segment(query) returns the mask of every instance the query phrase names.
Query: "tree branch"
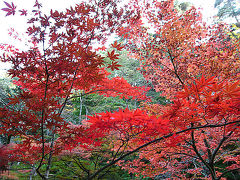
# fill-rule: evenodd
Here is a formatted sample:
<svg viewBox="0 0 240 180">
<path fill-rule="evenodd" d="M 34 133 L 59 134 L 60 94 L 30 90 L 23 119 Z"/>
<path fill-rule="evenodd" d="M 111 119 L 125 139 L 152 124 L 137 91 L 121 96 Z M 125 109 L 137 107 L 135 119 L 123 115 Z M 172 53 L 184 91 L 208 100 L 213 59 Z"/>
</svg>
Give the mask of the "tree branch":
<svg viewBox="0 0 240 180">
<path fill-rule="evenodd" d="M 132 154 L 139 151 L 140 150 L 152 144 L 158 143 L 158 142 L 162 140 L 170 137 L 174 135 L 174 134 L 176 135 L 184 133 L 190 131 L 200 129 L 209 128 L 213 128 L 220 127 L 233 124 L 240 123 L 240 120 L 237 120 L 237 121 L 225 123 L 223 124 L 209 124 L 201 126 L 196 127 L 192 127 L 179 131 L 175 133 L 171 133 L 163 136 L 161 137 L 148 142 L 129 152 L 125 154 L 113 161 L 103 167 L 96 172 L 91 176 L 90 175 L 89 180 L 94 179 L 100 173 L 107 168 L 115 164 L 119 161 Z M 237 126 L 240 126 L 240 124 L 237 124 Z"/>
<path fill-rule="evenodd" d="M 216 179 L 216 175 L 214 170 L 212 166 L 203 159 L 197 148 L 195 144 L 194 131 L 192 131 L 191 134 L 192 142 L 191 146 L 192 146 L 194 151 L 201 161 L 209 170 L 211 174 L 212 178 L 213 179 L 215 180 Z"/>
<path fill-rule="evenodd" d="M 172 55 L 169 49 L 167 49 L 168 53 L 170 57 L 170 60 L 174 68 L 174 72 L 180 82 L 183 86 L 185 85 L 178 73 L 177 70 L 177 68 L 174 62 L 174 57 L 172 57 Z"/>
</svg>

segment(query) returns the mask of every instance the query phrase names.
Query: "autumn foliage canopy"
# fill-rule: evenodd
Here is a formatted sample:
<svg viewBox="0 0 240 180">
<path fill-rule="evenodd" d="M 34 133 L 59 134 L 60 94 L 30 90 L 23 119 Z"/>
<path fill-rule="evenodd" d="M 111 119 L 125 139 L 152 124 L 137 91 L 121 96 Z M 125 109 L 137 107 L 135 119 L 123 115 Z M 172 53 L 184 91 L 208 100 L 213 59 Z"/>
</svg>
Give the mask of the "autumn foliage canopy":
<svg viewBox="0 0 240 180">
<path fill-rule="evenodd" d="M 119 6 L 119 0 L 108 0 L 98 1 L 92 0 L 86 2 L 82 2 L 62 12 L 51 10 L 49 14 L 43 14 L 40 2 L 36 1 L 30 17 L 25 9 L 17 11 L 16 4 L 5 2 L 6 7 L 2 9 L 8 16 L 18 14 L 28 17 L 28 27 L 26 33 L 30 38 L 27 50 L 21 50 L 8 45 L 1 44 L 0 49 L 5 52 L 1 55 L 2 62 L 11 62 L 12 68 L 7 72 L 14 79 L 14 84 L 20 87 L 21 91 L 18 95 L 9 98 L 9 103 L 5 106 L 0 108 L 0 134 L 9 137 L 16 137 L 8 145 L 0 146 L 0 170 L 8 170 L 8 161 L 30 164 L 42 179 L 48 179 L 53 159 L 69 155 L 73 158 L 76 156 L 88 161 L 97 154 L 103 158 L 105 164 L 93 171 L 88 170 L 88 166 L 82 168 L 85 173 L 84 178 L 90 179 L 101 178 L 112 166 L 116 165 L 136 175 L 148 177 L 171 178 L 205 178 L 219 179 L 231 173 L 237 174 L 240 167 L 239 142 L 240 83 L 239 78 L 239 39 L 229 38 L 228 33 L 228 25 L 220 24 L 208 26 L 202 20 L 201 14 L 193 7 L 180 14 L 174 7 L 174 1 L 145 1 L 137 0 L 131 1 L 123 7 Z M 97 93 L 104 96 L 135 100 L 143 103 L 140 108 L 132 110 L 128 108 L 111 112 L 107 111 L 90 116 L 79 124 L 68 122 L 63 116 L 67 105 L 76 95 L 77 90 L 89 94 Z M 109 78 L 110 72 L 117 70 L 122 66 L 117 62 L 123 49 L 130 51 L 129 56 L 137 58 L 141 64 L 139 69 L 147 80 L 152 83 L 152 87 L 168 99 L 168 105 L 153 104 L 147 93 L 151 88 L 146 86 L 139 87 L 133 86 L 121 77 Z M 108 50 L 104 46 L 108 38 L 113 32 L 122 39 L 111 44 Z M 98 53 L 101 48 L 106 53 Z M 148 22 L 148 27 L 143 20 Z"/>
</svg>

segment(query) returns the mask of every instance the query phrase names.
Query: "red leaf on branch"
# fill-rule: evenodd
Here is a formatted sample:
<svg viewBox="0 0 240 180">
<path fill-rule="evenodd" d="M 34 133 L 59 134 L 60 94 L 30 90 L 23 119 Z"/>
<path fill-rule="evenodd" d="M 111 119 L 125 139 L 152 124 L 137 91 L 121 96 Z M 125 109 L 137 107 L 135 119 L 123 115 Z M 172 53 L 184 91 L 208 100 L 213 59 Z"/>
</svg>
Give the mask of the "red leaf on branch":
<svg viewBox="0 0 240 180">
<path fill-rule="evenodd" d="M 16 7 L 12 2 L 11 5 L 8 3 L 4 1 L 4 2 L 7 6 L 9 8 L 4 8 L 0 9 L 7 12 L 6 16 L 12 15 L 16 15 L 15 14 Z"/>
<path fill-rule="evenodd" d="M 110 54 L 108 51 L 108 57 L 112 60 L 113 60 L 120 59 L 118 58 L 119 54 L 115 54 L 115 50 L 113 50 Z"/>
<path fill-rule="evenodd" d="M 122 66 L 117 63 L 119 62 L 112 62 L 112 64 L 111 64 L 106 68 L 111 68 L 112 71 L 117 70 L 119 70 L 119 66 L 120 67 Z"/>
<path fill-rule="evenodd" d="M 120 42 L 119 45 L 116 40 L 113 45 L 112 43 L 112 47 L 118 49 L 116 50 L 121 51 L 123 49 L 123 45 L 122 47 Z"/>
<path fill-rule="evenodd" d="M 239 97 L 240 96 L 240 92 L 239 81 L 236 82 L 232 84 L 227 84 L 224 90 L 225 93 L 230 97 Z"/>
<path fill-rule="evenodd" d="M 22 15 L 26 16 L 27 14 L 27 10 L 23 9 L 18 11 L 22 13 L 19 15 L 24 16 Z"/>
<path fill-rule="evenodd" d="M 39 0 L 36 0 L 34 7 L 37 7 L 39 10 L 42 6 L 42 4 L 37 1 Z"/>
</svg>

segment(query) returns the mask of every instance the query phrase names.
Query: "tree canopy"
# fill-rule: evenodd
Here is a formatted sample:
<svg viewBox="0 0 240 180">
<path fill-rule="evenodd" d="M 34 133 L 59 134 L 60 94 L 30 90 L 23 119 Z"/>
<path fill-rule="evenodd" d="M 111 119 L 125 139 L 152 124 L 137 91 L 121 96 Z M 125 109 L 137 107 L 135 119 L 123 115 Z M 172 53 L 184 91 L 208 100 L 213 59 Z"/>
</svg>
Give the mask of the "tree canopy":
<svg viewBox="0 0 240 180">
<path fill-rule="evenodd" d="M 239 178 L 239 125 L 240 99 L 239 68 L 240 58 L 239 38 L 233 38 L 230 34 L 231 28 L 225 24 L 206 25 L 199 11 L 194 7 L 184 9 L 181 12 L 177 10 L 173 0 L 163 1 L 153 0 L 149 1 L 139 0 L 130 1 L 122 7 L 120 0 L 97 0 L 83 1 L 61 12 L 51 10 L 49 14 L 42 14 L 42 4 L 36 0 L 31 14 L 26 9 L 18 10 L 14 3 L 5 2 L 6 7 L 1 9 L 9 16 L 22 16 L 29 19 L 26 34 L 31 39 L 27 50 L 18 49 L 13 46 L 1 44 L 0 49 L 5 52 L 0 56 L 1 61 L 11 63 L 12 67 L 8 72 L 18 90 L 13 90 L 5 86 L 0 111 L 0 136 L 8 139 L 0 148 L 0 170 L 9 172 L 0 174 L 3 178 L 11 175 L 16 178 L 21 176 L 33 178 L 35 176 L 45 179 L 57 178 L 82 179 L 126 178 L 131 179 L 135 176 L 160 179 L 176 178 L 181 179 L 204 179 Z M 116 34 L 118 39 L 111 44 L 109 48 L 104 47 L 111 34 Z M 20 164 L 27 168 L 25 176 L 13 171 L 14 167 L 18 170 Z M 112 99 L 108 110 L 103 102 Z M 100 105 L 102 108 L 92 108 Z"/>
</svg>

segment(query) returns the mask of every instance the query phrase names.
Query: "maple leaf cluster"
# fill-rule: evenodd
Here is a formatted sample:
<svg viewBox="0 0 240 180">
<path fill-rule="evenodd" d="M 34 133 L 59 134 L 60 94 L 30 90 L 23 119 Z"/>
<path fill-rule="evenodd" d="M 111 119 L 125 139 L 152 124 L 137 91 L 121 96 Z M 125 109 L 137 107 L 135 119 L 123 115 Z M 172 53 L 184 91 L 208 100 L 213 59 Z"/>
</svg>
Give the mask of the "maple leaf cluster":
<svg viewBox="0 0 240 180">
<path fill-rule="evenodd" d="M 140 22 L 121 28 L 118 32 L 118 34 L 127 40 L 126 45 L 135 57 L 141 61 L 141 70 L 146 79 L 150 80 L 153 84 L 156 91 L 162 92 L 162 95 L 170 99 L 173 98 L 177 91 L 182 90 L 184 85 L 191 84 L 195 78 L 203 75 L 206 77 L 217 76 L 223 79 L 239 79 L 239 40 L 229 40 L 227 33 L 228 29 L 227 26 L 222 24 L 207 26 L 202 20 L 201 14 L 193 7 L 181 14 L 176 11 L 173 7 L 173 1 L 168 1 L 158 2 L 152 1 L 154 2 L 141 5 L 142 14 L 148 21 L 152 28 L 150 34 L 148 29 Z"/>
<path fill-rule="evenodd" d="M 162 141 L 161 143 L 153 144 L 144 148 L 144 151 L 139 152 L 139 158 L 132 161 L 120 161 L 119 163 L 123 168 L 140 175 L 144 175 L 148 177 L 154 177 L 160 174 L 170 173 L 172 177 L 176 176 L 177 177 L 185 178 L 186 173 L 192 173 L 196 179 L 202 176 L 201 164 L 213 165 L 210 163 L 216 163 L 224 159 L 226 162 L 233 158 L 234 165 L 227 168 L 231 169 L 235 169 L 239 168 L 238 159 L 238 155 L 233 151 L 224 148 L 239 138 L 239 119 L 240 111 L 239 106 L 240 102 L 239 100 L 240 92 L 239 83 L 219 82 L 214 78 L 206 79 L 203 76 L 200 80 L 196 80 L 195 83 L 189 86 L 185 87 L 183 91 L 179 92 L 174 103 L 169 105 L 166 107 L 159 108 L 159 112 L 153 109 L 152 114 L 158 114 L 161 121 L 159 122 L 168 122 L 168 127 L 170 132 L 175 132 L 176 134 Z M 207 126 L 210 124 L 215 124 L 215 128 L 208 128 L 190 131 L 194 126 Z M 192 158 L 196 158 L 195 167 L 192 167 Z M 178 133 L 187 128 L 191 128 L 183 133 Z M 217 125 L 229 123 L 230 125 L 220 126 Z M 225 170 L 219 167 L 218 171 Z M 134 146 L 139 147 L 132 143 L 131 148 Z M 149 113 L 151 113 L 151 109 L 148 109 Z M 202 155 L 197 155 L 200 151 Z M 182 158 L 181 162 L 177 158 Z M 219 144 L 223 144 L 223 146 L 219 146 Z M 161 133 L 162 129 L 158 132 Z M 182 173 L 182 176 L 178 175 Z"/>
<path fill-rule="evenodd" d="M 161 131 L 162 134 L 165 134 L 169 132 L 168 127 L 168 121 L 163 121 L 159 120 L 156 116 L 149 116 L 145 111 L 137 109 L 138 110 L 120 109 L 119 110 L 119 111 L 113 113 L 109 112 L 96 114 L 95 116 L 90 117 L 88 123 L 90 123 L 90 131 L 100 131 L 104 134 L 106 135 L 114 133 L 117 136 L 122 138 L 126 140 L 130 138 L 135 138 L 135 135 L 136 136 L 140 143 L 151 137 L 155 135 L 155 131 Z"/>
<path fill-rule="evenodd" d="M 148 87 L 135 87 L 129 84 L 125 79 L 119 77 L 115 77 L 111 79 L 107 78 L 102 80 L 101 83 L 97 84 L 94 86 L 92 88 L 89 92 L 85 92 L 88 93 L 93 93 L 98 92 L 98 94 L 103 95 L 109 97 L 116 97 L 128 99 L 130 98 L 139 100 L 139 101 L 143 100 L 142 101 L 146 100 L 150 101 L 149 97 L 146 96 L 146 92 L 151 89 Z"/>
<path fill-rule="evenodd" d="M 44 177 L 39 170 L 46 160 L 51 161 L 51 156 L 56 155 L 63 150 L 78 146 L 77 142 L 71 144 L 73 135 L 78 137 L 78 141 L 84 144 L 83 140 L 86 139 L 88 143 L 93 143 L 94 138 L 91 134 L 86 135 L 81 127 L 70 128 L 68 123 L 61 116 L 67 103 L 71 97 L 72 93 L 74 89 L 80 89 L 87 92 L 101 91 L 108 96 L 113 95 L 128 98 L 130 97 L 142 99 L 146 99 L 144 88 L 137 88 L 133 87 L 121 78 L 108 79 L 106 69 L 109 68 L 113 70 L 119 67 L 117 63 L 118 55 L 114 50 L 107 55 L 113 63 L 106 67 L 102 56 L 96 53 L 92 46 L 94 41 L 104 44 L 107 36 L 111 32 L 124 22 L 123 16 L 130 18 L 134 16 L 134 12 L 128 12 L 124 15 L 123 9 L 118 9 L 116 3 L 106 3 L 96 6 L 95 2 L 91 2 L 87 3 L 83 2 L 66 10 L 65 12 L 51 11 L 49 15 L 43 15 L 41 11 L 42 6 L 37 0 L 34 6 L 33 15 L 28 22 L 27 35 L 31 37 L 31 44 L 29 50 L 25 51 L 17 50 L 10 50 L 12 54 L 4 55 L 0 58 L 4 62 L 10 62 L 13 66 L 9 71 L 9 75 L 16 78 L 14 83 L 21 88 L 21 94 L 10 98 L 8 106 L 1 108 L 0 119 L 1 117 L 1 134 L 6 134 L 9 136 L 19 136 L 21 143 L 15 145 L 12 152 L 16 155 L 11 158 L 24 162 L 39 162 L 37 169 L 39 176 Z M 9 7 L 1 10 L 7 11 L 7 15 L 14 15 L 16 10 L 16 5 L 4 2 Z M 123 49 L 120 45 L 116 43 L 112 45 L 118 50 Z M 21 15 L 26 15 L 26 10 L 21 10 Z M 46 129 L 51 138 L 44 133 Z M 61 137 L 55 138 L 56 133 Z M 112 12 L 111 18 L 107 15 Z M 4 51 L 7 46 L 1 47 Z M 70 146 L 65 149 L 66 143 Z M 68 138 L 65 134 L 71 134 Z M 89 136 L 88 140 L 83 137 Z M 14 107 L 22 107 L 19 109 Z M 73 132 L 77 132 L 76 136 Z"/>
<path fill-rule="evenodd" d="M 15 15 L 16 10 L 16 6 L 12 3 L 10 4 L 4 1 L 4 2 L 7 7 L 8 8 L 4 8 L 0 9 L 7 12 L 6 16 L 13 15 Z"/>
</svg>

